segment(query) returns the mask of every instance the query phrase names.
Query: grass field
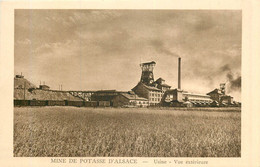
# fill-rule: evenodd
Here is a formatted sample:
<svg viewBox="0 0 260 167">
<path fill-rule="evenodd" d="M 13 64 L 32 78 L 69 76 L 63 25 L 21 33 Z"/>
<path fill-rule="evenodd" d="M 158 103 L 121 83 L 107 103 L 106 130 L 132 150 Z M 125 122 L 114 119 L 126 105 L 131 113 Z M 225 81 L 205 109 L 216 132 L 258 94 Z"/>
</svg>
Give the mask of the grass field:
<svg viewBox="0 0 260 167">
<path fill-rule="evenodd" d="M 35 157 L 56 156 L 60 157 L 75 156 L 83 157 L 88 156 L 139 157 L 241 157 L 241 112 L 221 112 L 189 111 L 179 111 L 156 109 L 134 109 L 96 108 L 56 107 L 25 107 L 23 108 L 14 108 L 14 156 Z"/>
</svg>

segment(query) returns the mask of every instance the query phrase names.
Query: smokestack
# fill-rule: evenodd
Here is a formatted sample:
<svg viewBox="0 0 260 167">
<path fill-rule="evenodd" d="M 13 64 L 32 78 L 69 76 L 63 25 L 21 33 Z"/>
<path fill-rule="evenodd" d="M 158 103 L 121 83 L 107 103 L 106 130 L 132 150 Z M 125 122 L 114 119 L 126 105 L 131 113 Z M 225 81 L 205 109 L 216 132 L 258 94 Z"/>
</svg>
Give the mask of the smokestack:
<svg viewBox="0 0 260 167">
<path fill-rule="evenodd" d="M 179 56 L 178 61 L 178 89 L 181 89 L 181 59 Z"/>
</svg>

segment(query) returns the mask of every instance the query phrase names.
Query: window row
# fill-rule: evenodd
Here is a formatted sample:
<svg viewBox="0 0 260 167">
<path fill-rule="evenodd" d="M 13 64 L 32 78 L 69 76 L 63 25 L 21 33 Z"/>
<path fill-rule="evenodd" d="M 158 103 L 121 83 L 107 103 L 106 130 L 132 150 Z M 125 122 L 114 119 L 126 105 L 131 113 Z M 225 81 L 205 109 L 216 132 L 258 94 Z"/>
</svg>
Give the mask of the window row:
<svg viewBox="0 0 260 167">
<path fill-rule="evenodd" d="M 150 101 L 161 101 L 161 98 L 150 98 Z"/>
<path fill-rule="evenodd" d="M 153 97 L 162 97 L 164 95 L 162 94 L 150 93 L 150 96 Z"/>
</svg>

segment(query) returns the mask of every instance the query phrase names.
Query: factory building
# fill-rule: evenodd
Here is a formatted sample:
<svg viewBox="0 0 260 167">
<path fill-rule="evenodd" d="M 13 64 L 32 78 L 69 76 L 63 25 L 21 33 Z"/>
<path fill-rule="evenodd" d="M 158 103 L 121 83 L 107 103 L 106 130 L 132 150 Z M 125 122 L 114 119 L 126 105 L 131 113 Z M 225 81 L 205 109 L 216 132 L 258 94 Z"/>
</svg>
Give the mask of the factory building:
<svg viewBox="0 0 260 167">
<path fill-rule="evenodd" d="M 233 105 L 234 104 L 233 101 L 233 97 L 226 95 L 225 95 L 221 97 L 221 104 L 226 105 Z"/>
<path fill-rule="evenodd" d="M 120 92 L 118 92 L 115 90 L 99 90 L 101 91 L 97 91 L 91 95 L 91 99 L 92 101 L 96 101 L 98 102 L 98 106 L 109 107 L 109 106 L 113 106 L 113 99 L 118 95 L 119 95 Z"/>
<path fill-rule="evenodd" d="M 150 105 L 158 105 L 161 101 L 163 95 L 163 91 L 157 88 L 152 86 L 148 86 L 141 82 L 140 82 L 131 90 L 134 92 L 139 96 L 144 98 L 148 99 L 149 106 Z"/>
<path fill-rule="evenodd" d="M 178 58 L 178 89 L 169 89 L 172 87 L 165 83 L 164 79 L 160 78 L 155 81 L 154 80 L 153 70 L 156 64 L 154 61 L 140 64 L 142 70 L 140 82 L 132 89 L 138 96 L 148 99 L 149 106 L 159 105 L 170 106 L 189 106 L 187 107 L 196 106 L 208 106 L 233 105 L 233 97 L 225 95 L 225 84 L 220 84 L 220 89 L 216 89 L 206 95 L 204 94 L 192 93 L 181 89 L 181 58 Z"/>
<path fill-rule="evenodd" d="M 198 94 L 196 93 L 192 93 L 178 89 L 172 89 L 166 91 L 163 97 L 163 105 L 168 106 L 173 106 L 178 107 L 185 106 L 189 107 L 196 106 L 209 106 L 213 100 L 211 99 L 209 95 Z"/>
<path fill-rule="evenodd" d="M 114 96 L 113 102 L 113 106 L 116 107 L 129 107 L 133 106 L 140 107 L 147 107 L 148 105 L 148 99 L 140 97 L 133 92 L 134 91 L 128 91 L 130 92 L 121 93 L 115 97 Z"/>
<path fill-rule="evenodd" d="M 153 70 L 155 66 L 156 63 L 153 61 L 151 62 L 149 62 L 140 64 L 142 71 L 140 82 L 131 90 L 136 93 L 139 96 L 148 99 L 148 102 L 150 106 L 154 106 L 160 104 L 163 96 L 164 92 L 171 88 L 172 87 L 166 84 L 164 79 L 160 78 L 155 81 L 154 80 Z"/>
<path fill-rule="evenodd" d="M 214 89 L 214 90 L 206 94 L 210 96 L 212 100 L 217 101 L 219 103 L 221 98 L 223 95 L 223 94 L 220 89 Z"/>
<path fill-rule="evenodd" d="M 140 80 L 136 86 L 130 91 L 103 90 L 95 91 L 60 91 L 50 90 L 50 87 L 44 84 L 39 86 L 38 88 L 29 82 L 21 75 L 16 75 L 14 85 L 14 100 L 36 100 L 45 102 L 49 105 L 57 104 L 77 106 L 95 106 L 108 107 L 112 106 L 117 107 L 124 107 L 122 106 L 135 107 L 160 106 L 187 107 L 218 106 L 239 106 L 242 104 L 233 101 L 233 97 L 225 94 L 225 84 L 220 84 L 220 89 L 215 89 L 207 94 L 192 93 L 181 89 L 181 58 L 178 58 L 178 88 L 173 89 L 167 84 L 163 78 L 158 78 L 155 82 L 154 77 L 153 70 L 156 64 L 154 61 L 140 64 L 141 69 L 142 71 Z"/>
<path fill-rule="evenodd" d="M 172 87 L 166 84 L 164 79 L 160 78 L 156 80 L 154 84 L 154 86 L 161 90 L 162 90 L 163 93 L 170 89 Z"/>
<path fill-rule="evenodd" d="M 211 99 L 217 102 L 217 105 L 221 105 L 225 106 L 230 105 L 235 105 L 234 100 L 233 102 L 233 97 L 228 95 L 226 95 L 225 90 L 225 84 L 220 84 L 220 89 L 215 89 L 212 91 L 206 94 L 208 95 L 212 98 Z"/>
<path fill-rule="evenodd" d="M 148 106 L 148 101 L 146 98 L 140 97 L 132 91 L 126 92 L 119 91 L 113 90 L 101 90 L 94 92 L 91 96 L 91 100 L 97 102 L 98 106 L 103 107 L 108 107 L 112 106 L 117 107 L 128 106 L 128 107 L 132 106 L 143 107 Z"/>
</svg>

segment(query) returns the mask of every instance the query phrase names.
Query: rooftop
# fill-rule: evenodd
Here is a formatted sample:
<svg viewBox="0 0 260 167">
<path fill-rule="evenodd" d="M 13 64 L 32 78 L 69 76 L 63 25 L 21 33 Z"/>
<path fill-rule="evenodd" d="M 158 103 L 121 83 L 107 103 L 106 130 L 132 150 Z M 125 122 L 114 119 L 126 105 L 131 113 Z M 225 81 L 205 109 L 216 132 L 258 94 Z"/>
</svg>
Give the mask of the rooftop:
<svg viewBox="0 0 260 167">
<path fill-rule="evenodd" d="M 206 94 L 208 95 L 214 93 L 222 95 L 224 93 L 220 92 L 222 91 L 220 90 L 216 88 L 217 89 L 215 89 L 212 91 Z"/>
<path fill-rule="evenodd" d="M 148 65 L 157 64 L 153 61 L 149 62 L 140 64 L 141 65 Z"/>
<path fill-rule="evenodd" d="M 161 90 L 157 88 L 152 86 L 148 86 L 142 83 L 141 83 L 143 86 L 150 90 L 161 91 Z"/>
<path fill-rule="evenodd" d="M 161 86 L 166 87 L 172 87 L 166 84 L 161 84 Z"/>
<path fill-rule="evenodd" d="M 77 97 L 75 97 L 68 92 L 64 91 L 54 91 L 50 90 L 34 89 L 24 91 L 23 89 L 15 89 L 14 92 L 14 99 L 17 100 L 24 100 L 24 98 L 27 100 L 34 100 L 32 99 L 39 100 L 65 100 L 78 101 L 82 101 L 82 99 Z"/>
<path fill-rule="evenodd" d="M 120 94 L 130 100 L 143 100 L 148 101 L 148 99 L 141 97 L 137 96 L 139 95 L 126 93 L 122 93 Z"/>
</svg>

